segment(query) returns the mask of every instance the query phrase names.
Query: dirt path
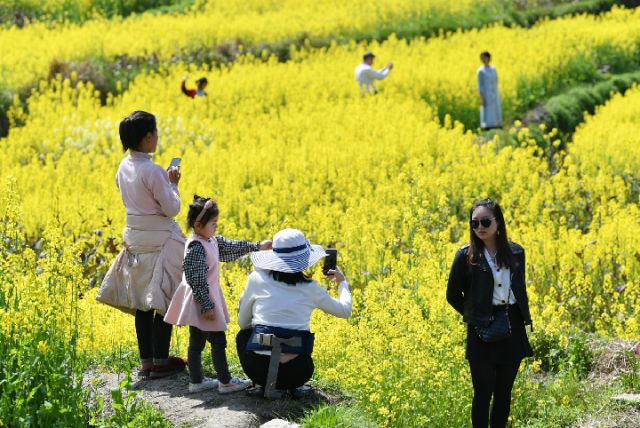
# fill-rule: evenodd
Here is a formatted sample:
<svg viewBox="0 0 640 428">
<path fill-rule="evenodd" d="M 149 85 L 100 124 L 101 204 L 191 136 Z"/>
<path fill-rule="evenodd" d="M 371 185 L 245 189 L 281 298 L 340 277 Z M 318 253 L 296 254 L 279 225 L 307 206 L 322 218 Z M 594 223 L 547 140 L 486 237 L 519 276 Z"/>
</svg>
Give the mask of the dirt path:
<svg viewBox="0 0 640 428">
<path fill-rule="evenodd" d="M 244 392 L 222 395 L 215 390 L 198 393 L 188 393 L 188 376 L 184 373 L 161 379 L 136 381 L 133 386 L 138 393 L 138 398 L 152 405 L 161 411 L 169 421 L 178 427 L 183 426 L 229 428 L 259 427 L 263 424 L 277 418 L 291 421 L 299 419 L 307 409 L 324 402 L 331 402 L 335 400 L 316 389 L 307 397 L 300 399 L 267 400 L 263 398 L 250 397 Z M 84 381 L 96 394 L 105 398 L 106 408 L 110 408 L 110 390 L 117 388 L 120 381 L 125 377 L 121 374 L 111 373 L 88 372 Z"/>
<path fill-rule="evenodd" d="M 640 358 L 629 353 L 635 342 L 626 340 L 595 340 L 589 345 L 594 354 L 593 366 L 587 380 L 590 384 L 603 387 L 615 382 L 616 378 L 633 370 L 634 359 Z M 571 428 L 640 428 L 640 403 L 629 400 L 622 400 L 614 398 L 606 403 L 602 408 L 594 409 Z"/>
</svg>

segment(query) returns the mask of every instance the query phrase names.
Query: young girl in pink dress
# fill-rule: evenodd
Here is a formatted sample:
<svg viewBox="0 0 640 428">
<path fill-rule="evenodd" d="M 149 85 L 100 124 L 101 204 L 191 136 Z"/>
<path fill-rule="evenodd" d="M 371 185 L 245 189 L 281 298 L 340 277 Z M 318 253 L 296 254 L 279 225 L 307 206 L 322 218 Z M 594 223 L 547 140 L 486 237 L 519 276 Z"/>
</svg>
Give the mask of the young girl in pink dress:
<svg viewBox="0 0 640 428">
<path fill-rule="evenodd" d="M 190 335 L 188 354 L 188 365 L 190 376 L 189 392 L 197 392 L 215 388 L 222 394 L 229 393 L 245 389 L 251 385 L 250 381 L 239 379 L 231 376 L 226 357 L 226 336 L 225 331 L 230 320 L 224 296 L 220 286 L 220 275 L 219 262 L 232 261 L 252 251 L 262 250 L 271 248 L 271 241 L 256 243 L 229 240 L 215 235 L 219 211 L 217 204 L 211 199 L 195 195 L 188 214 L 188 224 L 194 231 L 187 240 L 183 263 L 184 272 L 182 281 L 175 292 L 164 319 L 168 323 L 176 325 L 189 325 Z M 203 377 L 201 355 L 207 341 L 211 344 L 211 353 L 218 380 Z"/>
</svg>

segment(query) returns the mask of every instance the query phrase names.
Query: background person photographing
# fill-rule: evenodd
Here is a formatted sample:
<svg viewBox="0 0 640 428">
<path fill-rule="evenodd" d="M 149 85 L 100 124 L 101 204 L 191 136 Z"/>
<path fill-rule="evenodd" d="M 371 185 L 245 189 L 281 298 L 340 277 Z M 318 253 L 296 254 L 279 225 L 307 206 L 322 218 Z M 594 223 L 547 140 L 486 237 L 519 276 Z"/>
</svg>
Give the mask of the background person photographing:
<svg viewBox="0 0 640 428">
<path fill-rule="evenodd" d="M 388 63 L 382 70 L 374 70 L 373 67 L 375 56 L 370 50 L 363 55 L 363 62 L 356 66 L 355 71 L 355 78 L 359 85 L 362 94 L 366 95 L 370 93 L 377 94 L 378 90 L 375 84 L 375 80 L 383 80 L 388 76 L 393 67 L 393 63 Z"/>
</svg>

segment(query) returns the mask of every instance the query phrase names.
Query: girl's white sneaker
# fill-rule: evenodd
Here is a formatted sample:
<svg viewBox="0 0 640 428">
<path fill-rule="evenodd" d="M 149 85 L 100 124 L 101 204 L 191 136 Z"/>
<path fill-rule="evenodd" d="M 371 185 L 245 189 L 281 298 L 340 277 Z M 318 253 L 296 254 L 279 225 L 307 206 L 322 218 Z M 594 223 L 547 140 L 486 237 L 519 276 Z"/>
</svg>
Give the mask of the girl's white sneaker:
<svg viewBox="0 0 640 428">
<path fill-rule="evenodd" d="M 241 379 L 234 377 L 226 384 L 218 383 L 218 392 L 221 394 L 227 394 L 235 392 L 244 390 L 248 388 L 252 385 L 252 381 L 248 380 Z"/>
<path fill-rule="evenodd" d="M 219 382 L 217 379 L 213 379 L 206 377 L 204 377 L 202 382 L 198 383 L 189 383 L 189 392 L 192 393 L 201 392 L 214 389 L 219 386 Z"/>
</svg>

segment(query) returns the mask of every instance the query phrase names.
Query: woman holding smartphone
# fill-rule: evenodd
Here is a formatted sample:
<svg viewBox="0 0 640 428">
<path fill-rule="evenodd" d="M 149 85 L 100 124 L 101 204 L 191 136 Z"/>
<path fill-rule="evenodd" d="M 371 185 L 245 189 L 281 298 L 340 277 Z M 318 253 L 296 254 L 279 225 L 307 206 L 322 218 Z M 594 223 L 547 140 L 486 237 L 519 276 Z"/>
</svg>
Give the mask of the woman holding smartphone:
<svg viewBox="0 0 640 428">
<path fill-rule="evenodd" d="M 489 198 L 475 203 L 470 211 L 470 241 L 456 253 L 451 269 L 447 289 L 447 300 L 455 310 L 461 314 L 467 326 L 466 357 L 469 362 L 474 392 L 472 407 L 472 423 L 474 428 L 490 427 L 495 428 L 505 427 L 510 413 L 511 392 L 522 359 L 533 355 L 525 329 L 525 324 L 532 324 L 528 303 L 525 279 L 525 253 L 523 247 L 508 240 L 504 217 L 500 206 Z M 490 335 L 501 329 L 495 324 L 501 319 L 508 320 L 508 327 L 502 335 Z"/>
<path fill-rule="evenodd" d="M 120 122 L 119 133 L 124 151 L 129 151 L 129 155 L 122 160 L 116 174 L 116 184 L 120 192 L 126 213 L 126 226 L 122 238 L 123 249 L 105 276 L 97 296 L 99 301 L 134 315 L 141 366 L 138 373 L 140 377 L 160 378 L 183 370 L 187 364 L 183 359 L 169 356 L 172 326 L 163 320 L 172 297 L 183 275 L 182 260 L 186 238 L 174 218 L 180 210 L 180 196 L 177 188 L 181 177 L 177 159 L 168 170 L 152 162 L 152 154 L 157 150 L 158 134 L 155 115 L 142 111 L 135 111 Z"/>
<path fill-rule="evenodd" d="M 300 338 L 300 347 L 289 349 L 283 347 L 279 362 L 276 386 L 277 390 L 287 390 L 296 396 L 296 388 L 303 386 L 312 376 L 314 369 L 312 357 L 313 335 L 310 331 L 310 318 L 314 309 L 319 308 L 325 312 L 341 318 L 349 318 L 352 310 L 352 302 L 348 283 L 339 268 L 326 270 L 325 274 L 328 279 L 339 284 L 339 295 L 337 299 L 330 296 L 327 290 L 305 275 L 305 271 L 327 255 L 321 246 L 310 244 L 300 230 L 284 229 L 274 235 L 271 250 L 254 252 L 250 256 L 256 270 L 249 277 L 239 303 L 238 320 L 241 330 L 237 335 L 236 342 L 239 359 L 246 374 L 257 386 L 266 387 L 271 354 L 271 349 L 256 347 L 256 334 L 265 333 L 287 338 Z"/>
</svg>

